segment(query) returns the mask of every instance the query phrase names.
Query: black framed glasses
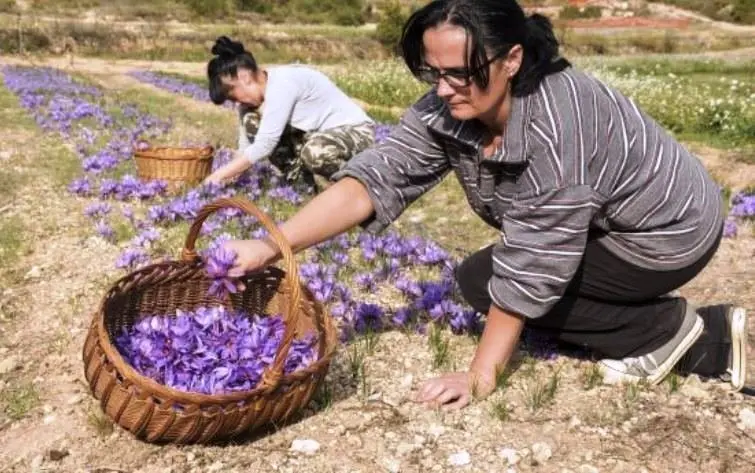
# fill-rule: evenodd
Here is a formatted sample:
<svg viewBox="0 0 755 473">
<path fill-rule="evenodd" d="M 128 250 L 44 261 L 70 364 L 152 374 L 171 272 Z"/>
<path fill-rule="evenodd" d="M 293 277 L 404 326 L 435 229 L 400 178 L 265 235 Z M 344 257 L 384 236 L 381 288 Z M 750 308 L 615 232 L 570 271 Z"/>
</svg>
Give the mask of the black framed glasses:
<svg viewBox="0 0 755 473">
<path fill-rule="evenodd" d="M 465 67 L 453 68 L 442 70 L 425 65 L 417 69 L 417 78 L 422 81 L 434 86 L 437 86 L 442 77 L 450 87 L 466 87 L 471 85 L 473 77 L 482 69 L 489 66 L 493 62 L 501 57 L 506 55 L 508 51 L 497 54 L 486 60 L 483 64 L 471 69 Z"/>
</svg>

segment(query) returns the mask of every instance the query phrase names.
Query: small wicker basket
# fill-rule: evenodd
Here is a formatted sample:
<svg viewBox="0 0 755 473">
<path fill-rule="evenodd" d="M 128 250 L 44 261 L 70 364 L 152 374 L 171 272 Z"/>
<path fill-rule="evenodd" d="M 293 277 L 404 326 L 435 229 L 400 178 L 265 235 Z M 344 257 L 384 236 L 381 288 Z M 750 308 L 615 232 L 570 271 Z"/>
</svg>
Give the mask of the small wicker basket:
<svg viewBox="0 0 755 473">
<path fill-rule="evenodd" d="M 290 247 L 273 221 L 246 199 L 232 198 L 219 200 L 202 208 L 189 231 L 181 261 L 163 262 L 142 268 L 117 281 L 104 297 L 92 321 L 83 349 L 85 376 L 104 413 L 116 423 L 142 440 L 159 443 L 207 443 L 234 437 L 267 424 L 282 422 L 305 406 L 325 376 L 338 342 L 337 332 L 331 316 L 298 279 L 298 269 Z M 219 304 L 249 313 L 284 315 L 285 332 L 274 361 L 265 371 L 258 386 L 252 390 L 215 395 L 184 392 L 163 385 L 140 374 L 125 361 L 112 342 L 122 329 L 138 322 L 140 314 L 170 314 L 179 309 L 188 310 L 209 304 Z M 285 271 L 273 266 L 243 279 L 245 289 L 222 300 L 207 295 L 211 281 L 195 251 L 195 242 L 203 222 L 210 214 L 224 208 L 237 208 L 257 218 L 267 229 L 282 253 Z M 318 360 L 306 368 L 284 375 L 283 367 L 293 340 L 304 337 L 309 332 L 318 336 Z"/>
<path fill-rule="evenodd" d="M 211 173 L 214 151 L 213 146 L 203 147 L 149 147 L 145 149 L 137 149 L 134 154 L 138 177 L 145 180 L 151 180 L 158 179 L 165 180 L 172 184 L 189 183 L 197 183 L 201 181 Z"/>
</svg>

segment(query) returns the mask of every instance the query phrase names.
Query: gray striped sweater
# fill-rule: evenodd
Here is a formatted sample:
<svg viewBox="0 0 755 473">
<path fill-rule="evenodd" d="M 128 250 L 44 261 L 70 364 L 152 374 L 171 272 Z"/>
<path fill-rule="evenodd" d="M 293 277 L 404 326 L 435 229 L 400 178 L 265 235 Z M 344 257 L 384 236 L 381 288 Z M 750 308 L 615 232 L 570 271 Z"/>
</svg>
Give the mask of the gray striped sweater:
<svg viewBox="0 0 755 473">
<path fill-rule="evenodd" d="M 365 184 L 376 211 L 364 225 L 370 231 L 379 231 L 398 218 L 406 207 L 438 183 L 452 170 L 457 176 L 474 211 L 489 224 L 501 230 L 501 238 L 493 250 L 493 276 L 488 284 L 492 301 L 500 308 L 534 318 L 544 315 L 561 297 L 580 264 L 589 234 L 621 259 L 646 269 L 673 270 L 692 264 L 707 251 L 722 231 L 723 207 L 720 191 L 699 160 L 626 97 L 587 74 L 571 68 L 547 77 L 535 94 L 514 99 L 501 149 L 486 159 L 482 152 L 483 128 L 480 122 L 455 120 L 442 100 L 432 90 L 411 107 L 386 142 L 355 156 L 334 178 L 351 176 Z"/>
</svg>

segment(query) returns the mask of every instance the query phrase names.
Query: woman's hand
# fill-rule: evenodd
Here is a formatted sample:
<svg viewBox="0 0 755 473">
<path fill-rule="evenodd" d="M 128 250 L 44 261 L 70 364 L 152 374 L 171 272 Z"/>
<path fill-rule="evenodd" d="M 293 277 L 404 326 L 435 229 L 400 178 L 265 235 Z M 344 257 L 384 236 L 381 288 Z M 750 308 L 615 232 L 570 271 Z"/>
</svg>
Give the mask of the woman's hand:
<svg viewBox="0 0 755 473">
<path fill-rule="evenodd" d="M 219 173 L 220 170 L 216 170 L 216 171 L 212 173 L 203 180 L 202 183 L 204 185 L 221 185 L 225 179 Z"/>
<path fill-rule="evenodd" d="M 443 375 L 429 380 L 423 383 L 414 399 L 417 402 L 449 410 L 456 410 L 465 407 L 474 399 L 482 399 L 490 395 L 495 389 L 495 376 L 473 372 L 458 372 Z"/>
<path fill-rule="evenodd" d="M 427 403 L 447 409 L 459 409 L 470 403 L 473 398 L 480 399 L 488 396 L 495 390 L 497 374 L 506 367 L 513 353 L 524 325 L 524 317 L 504 310 L 492 304 L 490 307 L 481 339 L 468 372 L 447 374 L 427 381 L 422 385 L 415 399 L 418 402 Z"/>
<path fill-rule="evenodd" d="M 274 244 L 265 240 L 229 240 L 222 245 L 227 249 L 235 252 L 237 256 L 233 267 L 229 270 L 228 274 L 230 277 L 237 278 L 251 272 L 260 271 L 275 261 L 279 255 L 277 248 Z"/>
<path fill-rule="evenodd" d="M 203 184 L 221 184 L 226 180 L 235 178 L 246 170 L 251 166 L 251 162 L 244 157 L 241 153 L 236 153 L 236 156 L 230 161 L 216 170 L 203 180 Z"/>
</svg>

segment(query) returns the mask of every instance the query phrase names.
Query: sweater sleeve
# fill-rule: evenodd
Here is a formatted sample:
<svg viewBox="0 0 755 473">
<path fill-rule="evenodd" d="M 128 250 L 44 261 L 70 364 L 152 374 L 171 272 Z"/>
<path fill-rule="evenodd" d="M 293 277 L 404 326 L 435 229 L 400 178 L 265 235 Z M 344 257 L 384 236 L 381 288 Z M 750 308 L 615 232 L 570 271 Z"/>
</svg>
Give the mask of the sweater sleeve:
<svg viewBox="0 0 755 473">
<path fill-rule="evenodd" d="M 296 85 L 286 80 L 275 82 L 269 81 L 265 95 L 264 112 L 261 117 L 259 129 L 253 142 L 243 149 L 243 156 L 253 163 L 269 156 L 274 150 L 291 117 L 297 98 L 296 89 Z"/>
<path fill-rule="evenodd" d="M 448 158 L 443 148 L 429 131 L 427 125 L 422 122 L 414 108 L 410 108 L 386 141 L 359 154 L 350 160 L 344 168 L 334 175 L 335 180 L 348 176 L 357 179 L 365 186 L 372 201 L 375 213 L 361 225 L 371 232 L 379 232 L 399 217 L 406 208 L 423 194 L 442 181 L 451 168 Z"/>
<path fill-rule="evenodd" d="M 488 289 L 492 300 L 497 306 L 530 318 L 538 318 L 547 313 L 562 296 L 577 270 L 584 254 L 590 222 L 596 211 L 601 206 L 602 200 L 589 186 L 571 186 L 553 190 L 522 200 L 516 200 L 503 218 L 501 241 L 494 246 L 492 258 L 493 275 L 489 282 Z"/>
</svg>

